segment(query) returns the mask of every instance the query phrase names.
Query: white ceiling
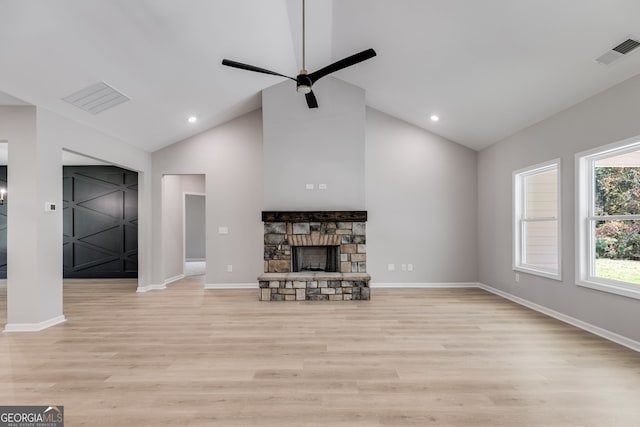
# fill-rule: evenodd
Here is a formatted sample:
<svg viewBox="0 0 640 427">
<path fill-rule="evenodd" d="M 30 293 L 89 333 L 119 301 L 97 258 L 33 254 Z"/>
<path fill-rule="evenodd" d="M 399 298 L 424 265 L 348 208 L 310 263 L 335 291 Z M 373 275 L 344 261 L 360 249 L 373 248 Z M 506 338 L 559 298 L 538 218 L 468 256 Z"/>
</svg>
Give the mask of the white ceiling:
<svg viewBox="0 0 640 427">
<path fill-rule="evenodd" d="M 368 105 L 475 149 L 483 148 L 640 72 L 640 53 L 635 52 L 610 66 L 601 66 L 593 60 L 631 35 L 640 35 L 640 0 L 307 0 L 307 67 L 310 71 L 372 46 L 379 56 L 334 75 L 365 89 Z M 28 103 L 41 106 L 94 127 L 150 152 L 228 120 L 260 106 L 260 91 L 284 79 L 220 66 L 223 57 L 296 76 L 300 66 L 300 0 L 55 0 L 43 1 L 0 0 L 0 90 Z M 133 99 L 95 117 L 62 101 L 63 97 L 102 80 Z M 186 122 L 189 115 L 200 117 L 195 126 Z M 432 113 L 441 115 L 438 124 L 428 120 Z M 321 109 L 323 94 L 315 91 Z M 0 95 L 0 104 L 10 102 Z"/>
</svg>

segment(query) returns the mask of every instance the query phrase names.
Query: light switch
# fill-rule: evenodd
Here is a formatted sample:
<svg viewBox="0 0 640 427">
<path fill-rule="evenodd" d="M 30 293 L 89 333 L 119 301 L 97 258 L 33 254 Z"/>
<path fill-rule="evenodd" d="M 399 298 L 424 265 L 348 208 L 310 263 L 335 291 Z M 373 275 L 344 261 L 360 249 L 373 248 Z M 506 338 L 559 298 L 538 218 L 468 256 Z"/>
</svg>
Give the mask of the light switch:
<svg viewBox="0 0 640 427">
<path fill-rule="evenodd" d="M 322 183 L 318 185 L 319 190 L 326 190 L 327 188 L 327 184 L 323 183 Z"/>
<path fill-rule="evenodd" d="M 49 212 L 56 211 L 56 204 L 52 202 L 45 202 L 45 204 L 44 208 L 45 212 Z"/>
<path fill-rule="evenodd" d="M 218 234 L 228 234 L 229 232 L 229 231 L 228 227 L 225 227 L 222 226 L 218 227 Z"/>
<path fill-rule="evenodd" d="M 305 190 L 314 190 L 314 184 L 306 184 L 305 188 L 307 189 Z"/>
<path fill-rule="evenodd" d="M 395 264 L 388 264 L 388 271 L 395 271 Z"/>
</svg>

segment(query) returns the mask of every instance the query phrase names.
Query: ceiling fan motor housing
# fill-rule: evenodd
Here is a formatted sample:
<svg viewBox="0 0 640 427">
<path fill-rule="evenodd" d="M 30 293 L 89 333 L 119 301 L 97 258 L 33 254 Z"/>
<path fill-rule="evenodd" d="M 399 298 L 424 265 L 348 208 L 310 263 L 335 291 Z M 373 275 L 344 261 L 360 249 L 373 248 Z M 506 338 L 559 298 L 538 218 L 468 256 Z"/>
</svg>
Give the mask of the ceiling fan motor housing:
<svg viewBox="0 0 640 427">
<path fill-rule="evenodd" d="M 306 94 L 311 92 L 312 81 L 311 80 L 307 74 L 299 74 L 296 78 L 296 88 L 297 92 L 301 93 Z"/>
</svg>

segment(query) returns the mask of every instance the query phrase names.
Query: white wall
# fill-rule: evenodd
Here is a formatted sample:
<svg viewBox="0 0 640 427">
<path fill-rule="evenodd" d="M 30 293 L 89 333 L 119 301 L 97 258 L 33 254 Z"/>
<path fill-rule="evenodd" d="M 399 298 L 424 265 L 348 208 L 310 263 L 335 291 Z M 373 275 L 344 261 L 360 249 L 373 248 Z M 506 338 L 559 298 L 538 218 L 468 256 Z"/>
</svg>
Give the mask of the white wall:
<svg viewBox="0 0 640 427">
<path fill-rule="evenodd" d="M 162 213 L 162 179 L 163 175 L 202 174 L 206 175 L 206 206 L 207 262 L 206 283 L 210 285 L 257 283 L 257 276 L 263 271 L 263 237 L 261 217 L 262 203 L 262 128 L 261 111 L 257 110 L 227 123 L 153 153 L 153 260 L 153 283 L 160 286 L 165 280 L 162 249 L 168 246 L 163 240 L 162 229 L 165 219 Z M 228 227 L 229 234 L 218 234 L 218 227 Z M 229 264 L 233 266 L 233 272 L 226 272 Z"/>
<path fill-rule="evenodd" d="M 201 195 L 187 194 L 185 197 L 185 259 L 196 261 L 206 259 L 206 197 Z"/>
<path fill-rule="evenodd" d="M 514 135 L 480 152 L 478 163 L 479 210 L 478 231 L 479 281 L 513 295 L 640 342 L 640 301 L 575 285 L 575 176 L 574 159 L 576 153 L 613 142 L 640 135 L 640 121 L 637 116 L 640 109 L 640 76 L 628 80 L 583 102 Z M 517 284 L 511 266 L 512 231 L 511 227 L 512 197 L 512 171 L 549 160 L 561 158 L 562 222 L 562 282 L 521 273 Z"/>
<path fill-rule="evenodd" d="M 368 215 L 367 230 L 367 269 L 375 283 L 454 283 L 473 282 L 477 281 L 476 246 L 477 199 L 476 194 L 476 152 L 419 128 L 373 109 L 367 107 L 366 150 L 366 194 Z M 402 264 L 413 264 L 413 272 L 402 271 Z M 387 264 L 395 264 L 395 271 L 387 271 Z"/>
<path fill-rule="evenodd" d="M 264 210 L 365 210 L 364 166 L 365 120 L 364 91 L 360 88 L 331 77 L 325 77 L 313 87 L 319 105 L 318 109 L 309 109 L 303 95 L 296 92 L 294 82 L 287 81 L 263 90 L 264 162 Z M 327 190 L 318 190 L 319 183 L 327 184 Z M 305 184 L 314 184 L 314 191 L 306 190 Z"/>
<path fill-rule="evenodd" d="M 0 107 L 0 139 L 8 140 L 7 233 L 7 330 L 21 329 L 36 329 L 49 323 L 57 323 L 63 320 L 62 281 L 62 225 L 60 213 L 45 214 L 43 208 L 46 196 L 50 196 L 52 201 L 56 201 L 57 193 L 61 193 L 62 179 L 60 166 L 58 188 L 50 186 L 46 178 L 57 173 L 50 168 L 57 163 L 54 158 L 50 164 L 46 164 L 47 147 L 43 147 L 37 137 L 37 112 L 36 107 L 20 107 Z"/>
<path fill-rule="evenodd" d="M 8 206 L 8 329 L 30 329 L 47 326 L 63 318 L 62 289 L 62 150 L 66 149 L 98 158 L 139 172 L 139 286 L 144 286 L 149 277 L 149 221 L 148 212 L 150 188 L 145 176 L 149 174 L 151 165 L 149 154 L 85 126 L 62 117 L 41 108 L 31 107 L 0 107 L 0 138 L 9 141 L 8 182 L 11 202 Z M 44 212 L 44 202 L 54 202 L 59 208 L 54 212 Z"/>
<path fill-rule="evenodd" d="M 184 212 L 185 208 L 184 201 L 184 192 L 205 194 L 205 175 L 165 175 L 162 179 L 162 204 L 163 266 L 163 283 L 170 282 L 180 278 L 184 275 L 185 247 Z"/>
</svg>

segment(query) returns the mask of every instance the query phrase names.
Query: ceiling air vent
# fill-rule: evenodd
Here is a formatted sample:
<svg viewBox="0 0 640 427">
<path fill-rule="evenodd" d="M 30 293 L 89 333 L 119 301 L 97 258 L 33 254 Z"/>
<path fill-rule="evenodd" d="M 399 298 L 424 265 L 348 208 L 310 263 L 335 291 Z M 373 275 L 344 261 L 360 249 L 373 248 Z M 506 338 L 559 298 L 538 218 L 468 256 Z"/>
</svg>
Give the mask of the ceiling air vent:
<svg viewBox="0 0 640 427">
<path fill-rule="evenodd" d="M 640 41 L 630 38 L 619 44 L 596 59 L 597 62 L 605 65 L 609 65 L 631 52 L 640 46 Z"/>
<path fill-rule="evenodd" d="M 130 98 L 103 82 L 100 82 L 67 96 L 63 100 L 77 107 L 94 115 L 116 106 L 130 100 Z"/>
</svg>

